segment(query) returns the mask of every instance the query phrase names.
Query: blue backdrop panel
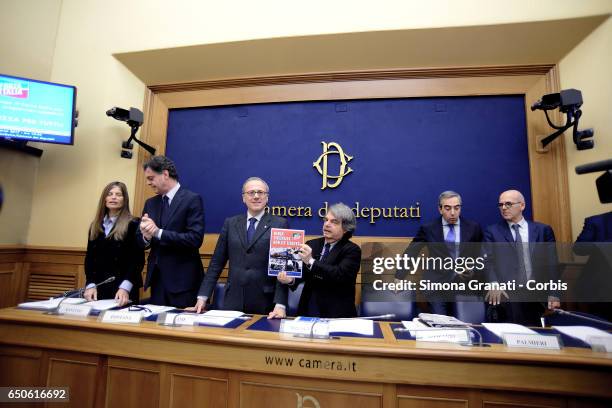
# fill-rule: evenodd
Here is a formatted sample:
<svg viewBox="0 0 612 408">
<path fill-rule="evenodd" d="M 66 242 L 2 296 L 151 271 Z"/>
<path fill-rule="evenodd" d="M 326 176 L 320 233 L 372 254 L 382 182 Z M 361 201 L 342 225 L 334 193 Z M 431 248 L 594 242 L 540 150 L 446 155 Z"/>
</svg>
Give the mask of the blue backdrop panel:
<svg viewBox="0 0 612 408">
<path fill-rule="evenodd" d="M 291 227 L 305 229 L 308 234 L 319 234 L 322 225 L 317 213 L 324 203 L 344 202 L 352 207 L 359 201 L 361 207 L 407 207 L 420 205 L 421 219 L 378 219 L 375 225 L 360 217 L 356 234 L 378 236 L 413 236 L 420 224 L 437 216 L 437 196 L 444 190 L 455 190 L 462 194 L 464 202 L 463 215 L 486 225 L 500 220 L 497 204 L 499 193 L 512 187 L 524 193 L 528 202 L 527 217 L 531 214 L 530 184 L 524 98 L 520 96 L 495 96 L 303 102 L 178 109 L 170 110 L 167 139 L 166 154 L 176 162 L 182 184 L 202 195 L 205 203 L 206 229 L 209 233 L 220 232 L 224 218 L 246 211 L 241 196 L 241 185 L 248 176 L 259 176 L 267 180 L 271 188 L 270 205 L 312 207 L 312 217 L 290 218 Z M 348 164 L 353 170 L 337 188 L 321 190 L 322 177 L 312 165 L 323 152 L 321 141 L 339 143 L 346 154 L 355 157 Z M 338 175 L 339 155 L 329 155 L 329 175 Z"/>
</svg>

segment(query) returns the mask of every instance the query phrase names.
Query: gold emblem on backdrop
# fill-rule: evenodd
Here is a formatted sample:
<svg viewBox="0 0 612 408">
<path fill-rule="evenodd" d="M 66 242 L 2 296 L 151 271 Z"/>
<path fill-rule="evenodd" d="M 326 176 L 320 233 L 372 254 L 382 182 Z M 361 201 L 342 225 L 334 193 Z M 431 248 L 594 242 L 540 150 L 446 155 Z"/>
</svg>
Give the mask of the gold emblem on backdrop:
<svg viewBox="0 0 612 408">
<path fill-rule="evenodd" d="M 348 167 L 348 164 L 354 157 L 345 154 L 342 148 L 338 143 L 334 142 L 327 143 L 322 141 L 323 149 L 323 153 L 318 157 L 317 161 L 313 163 L 313 167 L 317 170 L 322 177 L 322 191 L 326 188 L 335 188 L 339 186 L 345 176 L 353 172 L 352 168 Z M 328 155 L 338 154 L 340 161 L 340 169 L 338 175 L 328 175 Z M 330 183 L 329 179 L 334 181 Z"/>
</svg>

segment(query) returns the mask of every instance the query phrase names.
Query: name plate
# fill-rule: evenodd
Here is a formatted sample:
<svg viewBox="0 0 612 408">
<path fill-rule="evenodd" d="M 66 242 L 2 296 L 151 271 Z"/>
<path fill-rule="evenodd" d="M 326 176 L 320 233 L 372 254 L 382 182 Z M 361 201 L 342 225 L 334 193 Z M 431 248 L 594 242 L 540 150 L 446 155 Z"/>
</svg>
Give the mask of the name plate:
<svg viewBox="0 0 612 408">
<path fill-rule="evenodd" d="M 300 337 L 325 338 L 329 338 L 329 322 L 317 319 L 307 320 L 297 320 L 283 319 L 281 321 L 279 333 L 292 334 Z"/>
<path fill-rule="evenodd" d="M 555 335 L 527 334 L 520 333 L 505 333 L 502 338 L 506 347 L 519 348 L 541 349 L 552 350 L 561 350 L 561 345 L 559 337 Z"/>
<path fill-rule="evenodd" d="M 612 353 L 612 336 L 587 336 L 587 343 L 591 345 L 592 350 L 600 352 L 605 352 Z"/>
<path fill-rule="evenodd" d="M 119 310 L 115 311 L 108 310 L 101 313 L 98 320 L 104 323 L 133 323 L 137 324 L 140 323 L 143 317 L 143 312 L 128 312 Z"/>
<path fill-rule="evenodd" d="M 415 338 L 417 341 L 438 342 L 463 343 L 469 343 L 470 341 L 469 330 L 459 330 L 437 329 L 433 329 L 431 330 L 415 330 Z"/>
<path fill-rule="evenodd" d="M 197 324 L 201 320 L 203 315 L 191 313 L 162 313 L 158 315 L 156 323 L 162 325 L 181 325 L 192 326 Z"/>
<path fill-rule="evenodd" d="M 78 304 L 62 303 L 59 307 L 58 313 L 62 315 L 76 316 L 81 317 L 87 317 L 90 313 L 93 307 L 86 305 Z"/>
</svg>

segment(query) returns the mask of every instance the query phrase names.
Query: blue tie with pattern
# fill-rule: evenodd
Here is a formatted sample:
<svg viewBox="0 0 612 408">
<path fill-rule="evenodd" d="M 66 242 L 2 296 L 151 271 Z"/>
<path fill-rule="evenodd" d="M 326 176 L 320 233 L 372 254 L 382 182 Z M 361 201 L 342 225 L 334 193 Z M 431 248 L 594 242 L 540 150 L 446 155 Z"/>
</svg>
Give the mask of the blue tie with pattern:
<svg viewBox="0 0 612 408">
<path fill-rule="evenodd" d="M 256 231 L 255 225 L 257 221 L 258 220 L 254 217 L 250 217 L 252 218 L 249 218 L 249 225 L 247 231 L 247 243 L 250 243 L 252 240 L 255 234 L 255 229 Z"/>
</svg>

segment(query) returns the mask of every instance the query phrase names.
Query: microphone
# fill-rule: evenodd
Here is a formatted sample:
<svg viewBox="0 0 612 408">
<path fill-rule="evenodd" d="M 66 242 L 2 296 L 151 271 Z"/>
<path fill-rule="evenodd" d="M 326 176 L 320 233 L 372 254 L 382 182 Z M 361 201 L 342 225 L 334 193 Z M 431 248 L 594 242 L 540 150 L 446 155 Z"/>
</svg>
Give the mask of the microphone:
<svg viewBox="0 0 612 408">
<path fill-rule="evenodd" d="M 597 319 L 592 317 L 585 316 L 578 314 L 577 314 L 560 309 L 555 309 L 554 308 L 553 313 L 561 315 L 571 316 L 580 320 L 584 320 L 584 321 L 597 323 L 602 325 L 606 325 L 612 327 L 612 323 L 608 321 L 604 320 Z"/>
<path fill-rule="evenodd" d="M 76 297 L 82 297 L 82 295 L 86 289 L 86 287 L 82 287 L 75 290 L 66 291 L 62 297 L 62 300 L 58 303 L 57 307 L 50 311 L 44 313 L 44 314 L 55 315 L 62 315 L 59 311 L 61 305 L 66 299 Z M 95 284 L 96 285 L 90 288 L 96 288 L 102 285 L 112 282 L 116 279 L 115 276 L 112 276 L 99 283 Z"/>
</svg>

